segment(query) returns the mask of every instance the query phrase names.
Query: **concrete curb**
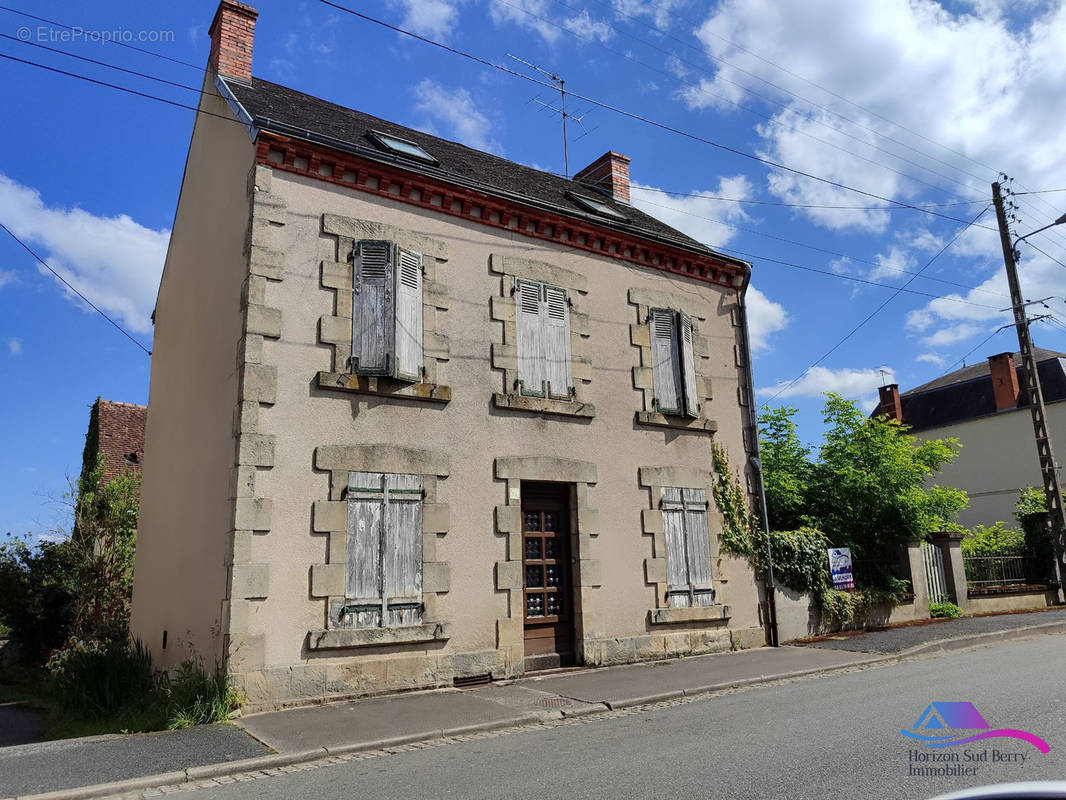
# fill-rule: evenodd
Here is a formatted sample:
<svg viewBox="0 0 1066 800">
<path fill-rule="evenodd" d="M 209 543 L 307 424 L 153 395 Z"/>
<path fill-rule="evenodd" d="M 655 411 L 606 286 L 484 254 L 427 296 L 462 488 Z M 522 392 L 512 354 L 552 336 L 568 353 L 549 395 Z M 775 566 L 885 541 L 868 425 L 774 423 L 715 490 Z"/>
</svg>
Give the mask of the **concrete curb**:
<svg viewBox="0 0 1066 800">
<path fill-rule="evenodd" d="M 189 768 L 184 770 L 38 794 L 18 796 L 17 800 L 84 800 L 250 772 L 264 772 L 272 769 L 323 760 L 347 754 L 392 748 L 419 742 L 489 731 L 535 725 L 553 717 L 545 715 L 524 715 L 519 717 L 445 729 L 435 729 L 424 732 L 332 747 L 321 747 L 293 753 L 276 754 Z M 898 662 L 908 658 L 934 652 L 952 652 L 996 642 L 1066 633 L 1066 622 L 1056 622 L 1006 630 L 949 638 L 914 646 L 898 653 L 880 654 L 859 661 L 756 677 L 592 704 L 594 707 L 576 712 L 561 712 L 557 718 L 585 716 L 728 690 L 829 673 L 851 668 Z"/>
</svg>

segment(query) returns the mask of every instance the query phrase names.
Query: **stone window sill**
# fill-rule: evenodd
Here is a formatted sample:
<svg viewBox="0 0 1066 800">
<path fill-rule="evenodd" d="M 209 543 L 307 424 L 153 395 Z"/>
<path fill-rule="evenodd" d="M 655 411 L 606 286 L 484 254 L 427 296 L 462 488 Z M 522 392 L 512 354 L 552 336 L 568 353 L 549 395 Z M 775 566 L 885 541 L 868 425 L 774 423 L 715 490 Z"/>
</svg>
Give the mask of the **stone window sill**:
<svg viewBox="0 0 1066 800">
<path fill-rule="evenodd" d="M 495 408 L 514 410 L 553 415 L 586 418 L 591 418 L 595 416 L 595 405 L 574 400 L 562 400 L 546 398 L 529 397 L 517 394 L 507 394 L 497 393 L 492 396 Z"/>
<path fill-rule="evenodd" d="M 451 400 L 451 390 L 449 386 L 431 383 L 409 383 L 386 377 L 370 376 L 345 373 L 318 372 L 318 387 L 323 389 L 344 391 L 381 397 L 446 404 Z"/>
<path fill-rule="evenodd" d="M 693 418 L 661 414 L 656 412 L 637 411 L 636 416 L 636 422 L 642 425 L 700 432 L 712 434 L 718 430 L 718 425 L 716 421 L 703 418 Z"/>
<path fill-rule="evenodd" d="M 712 606 L 702 607 L 662 608 L 649 610 L 649 622 L 653 625 L 662 625 L 701 622 L 726 621 L 730 619 L 732 615 L 731 605 L 717 604 Z"/>
<path fill-rule="evenodd" d="M 309 631 L 309 650 L 371 647 L 387 645 L 446 641 L 450 636 L 450 624 L 440 622 L 387 628 L 339 628 Z"/>
</svg>

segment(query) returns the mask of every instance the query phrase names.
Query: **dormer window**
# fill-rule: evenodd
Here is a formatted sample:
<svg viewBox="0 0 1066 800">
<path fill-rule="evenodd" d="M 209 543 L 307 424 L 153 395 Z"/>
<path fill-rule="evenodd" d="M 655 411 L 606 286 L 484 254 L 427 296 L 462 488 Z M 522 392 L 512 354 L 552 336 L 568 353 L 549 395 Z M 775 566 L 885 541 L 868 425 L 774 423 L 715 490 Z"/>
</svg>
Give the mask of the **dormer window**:
<svg viewBox="0 0 1066 800">
<path fill-rule="evenodd" d="M 628 218 L 617 210 L 602 201 L 583 195 L 572 193 L 568 193 L 568 197 L 582 209 L 604 217 L 624 222 L 628 222 Z"/>
<path fill-rule="evenodd" d="M 377 131 L 370 131 L 367 135 L 377 146 L 396 155 L 417 160 L 428 164 L 435 165 L 439 164 L 438 160 L 417 144 L 411 141 Z"/>
</svg>

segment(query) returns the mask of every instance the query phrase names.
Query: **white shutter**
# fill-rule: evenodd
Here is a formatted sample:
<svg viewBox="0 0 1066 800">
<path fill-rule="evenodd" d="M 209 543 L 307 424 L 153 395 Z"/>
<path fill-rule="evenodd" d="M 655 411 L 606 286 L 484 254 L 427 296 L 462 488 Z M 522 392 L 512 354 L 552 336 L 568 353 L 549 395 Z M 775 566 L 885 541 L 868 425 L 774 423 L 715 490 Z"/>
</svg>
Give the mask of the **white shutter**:
<svg viewBox="0 0 1066 800">
<path fill-rule="evenodd" d="M 691 598 L 691 606 L 711 606 L 714 601 L 714 592 L 711 574 L 710 540 L 707 518 L 707 499 L 705 489 L 682 489 L 682 498 L 684 509 L 688 567 Z"/>
<path fill-rule="evenodd" d="M 667 573 L 667 599 L 669 607 L 713 606 L 715 594 L 711 574 L 710 542 L 707 521 L 707 502 L 705 490 L 664 487 L 662 491 L 661 511 L 663 516 L 666 545 Z"/>
<path fill-rule="evenodd" d="M 515 287 L 518 370 L 519 390 L 522 395 L 545 397 L 545 384 L 546 378 L 541 317 L 541 298 L 542 284 L 535 282 L 516 278 Z"/>
<path fill-rule="evenodd" d="M 669 607 L 684 607 L 689 605 L 689 582 L 685 536 L 684 506 L 682 501 L 681 490 L 677 488 L 667 487 L 662 489 L 661 511 L 663 516 L 666 545 L 667 575 L 667 599 Z"/>
<path fill-rule="evenodd" d="M 545 297 L 541 313 L 546 379 L 550 396 L 569 399 L 573 383 L 572 376 L 571 351 L 570 310 L 566 292 L 562 289 L 547 285 L 543 287 Z"/>
<path fill-rule="evenodd" d="M 423 483 L 420 475 L 386 475 L 386 505 L 383 548 L 383 594 L 385 603 L 384 622 L 385 626 L 417 624 L 421 620 L 422 600 L 422 497 Z"/>
<path fill-rule="evenodd" d="M 682 406 L 682 388 L 679 358 L 678 340 L 675 322 L 676 316 L 674 310 L 654 308 L 650 310 L 649 319 L 652 346 L 651 350 L 653 374 L 653 396 L 658 412 L 666 414 L 680 414 Z"/>
<path fill-rule="evenodd" d="M 680 335 L 680 342 L 681 368 L 683 388 L 684 414 L 690 417 L 698 417 L 700 413 L 700 406 L 696 391 L 695 368 L 693 341 L 693 327 L 691 318 L 683 312 L 678 312 Z"/>
<path fill-rule="evenodd" d="M 364 374 L 388 374 L 393 341 L 393 290 L 394 249 L 391 241 L 361 240 L 355 244 L 353 275 L 353 320 L 352 343 L 353 372 Z"/>
<path fill-rule="evenodd" d="M 385 476 L 380 473 L 350 472 L 347 495 L 347 573 L 344 619 L 356 627 L 379 627 L 382 623 L 381 588 L 381 546 L 383 525 L 385 516 Z"/>
<path fill-rule="evenodd" d="M 398 247 L 395 274 L 395 358 L 392 373 L 395 378 L 408 381 L 420 382 L 422 378 L 423 356 L 423 264 L 421 254 Z"/>
</svg>

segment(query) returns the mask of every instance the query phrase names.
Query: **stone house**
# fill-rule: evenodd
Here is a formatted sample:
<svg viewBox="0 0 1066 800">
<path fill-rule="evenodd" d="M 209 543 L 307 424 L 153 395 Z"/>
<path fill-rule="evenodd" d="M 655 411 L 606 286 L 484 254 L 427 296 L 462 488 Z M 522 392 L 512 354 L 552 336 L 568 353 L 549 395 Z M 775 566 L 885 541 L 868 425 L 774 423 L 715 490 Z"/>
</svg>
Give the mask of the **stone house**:
<svg viewBox="0 0 1066 800">
<path fill-rule="evenodd" d="M 757 487 L 747 465 L 752 439 L 750 362 L 743 300 L 751 265 L 716 252 L 629 205 L 629 158 L 610 151 L 570 181 L 251 77 L 255 9 L 222 0 L 211 29 L 212 49 L 158 298 L 132 626 L 165 669 L 192 652 L 225 665 L 255 708 L 497 677 L 566 664 L 603 665 L 764 644 L 760 584 L 748 562 L 720 551 L 711 444 L 724 445 L 749 495 Z"/>
</svg>

